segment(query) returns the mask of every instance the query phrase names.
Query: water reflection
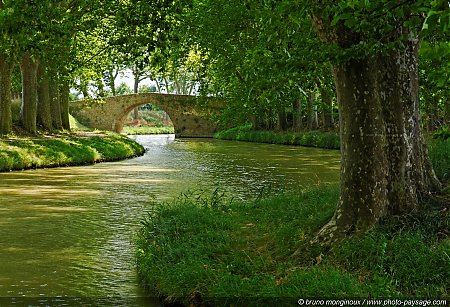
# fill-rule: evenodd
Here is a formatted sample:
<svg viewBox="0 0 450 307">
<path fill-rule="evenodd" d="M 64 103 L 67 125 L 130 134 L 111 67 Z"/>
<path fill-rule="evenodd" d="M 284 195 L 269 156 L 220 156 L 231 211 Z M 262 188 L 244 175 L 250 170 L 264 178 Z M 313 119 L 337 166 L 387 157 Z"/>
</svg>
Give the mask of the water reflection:
<svg viewBox="0 0 450 307">
<path fill-rule="evenodd" d="M 210 190 L 219 186 L 236 198 L 255 198 L 261 188 L 270 188 L 273 193 L 321 183 L 339 181 L 339 152 L 297 147 L 195 139 L 174 140 L 173 136 L 139 136 L 135 138 L 149 150 L 143 157 L 125 161 L 69 168 L 34 170 L 0 174 L 0 297 L 59 297 L 69 305 L 68 300 L 82 297 L 131 299 L 145 295 L 137 282 L 133 264 L 133 237 L 147 208 L 149 199 L 163 200 L 179 195 L 182 191 L 198 189 Z M 146 300 L 132 301 L 139 305 L 152 305 Z"/>
</svg>

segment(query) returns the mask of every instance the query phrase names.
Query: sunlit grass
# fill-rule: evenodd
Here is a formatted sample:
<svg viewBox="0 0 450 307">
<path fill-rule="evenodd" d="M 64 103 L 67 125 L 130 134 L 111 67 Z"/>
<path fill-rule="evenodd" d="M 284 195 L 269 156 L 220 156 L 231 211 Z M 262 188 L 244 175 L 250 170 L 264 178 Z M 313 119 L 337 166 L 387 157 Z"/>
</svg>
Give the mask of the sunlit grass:
<svg viewBox="0 0 450 307">
<path fill-rule="evenodd" d="M 112 161 L 140 155 L 144 152 L 143 147 L 125 136 L 110 133 L 101 135 L 95 134 L 82 135 L 76 134 L 63 134 L 55 136 L 29 137 L 13 137 L 0 139 L 0 171 L 4 171 L 16 169 L 21 169 L 75 165 L 87 164 L 105 161 Z"/>
<path fill-rule="evenodd" d="M 161 127 L 152 127 L 142 126 L 138 127 L 126 126 L 123 129 L 122 133 L 129 135 L 141 135 L 162 134 L 173 134 L 174 132 L 174 127 L 169 126 Z"/>
</svg>

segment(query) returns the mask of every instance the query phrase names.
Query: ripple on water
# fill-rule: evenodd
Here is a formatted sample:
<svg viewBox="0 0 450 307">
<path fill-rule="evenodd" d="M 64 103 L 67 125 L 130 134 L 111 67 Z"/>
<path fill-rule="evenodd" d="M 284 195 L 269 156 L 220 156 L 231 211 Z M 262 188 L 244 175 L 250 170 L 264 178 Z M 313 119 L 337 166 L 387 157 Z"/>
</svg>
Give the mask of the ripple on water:
<svg viewBox="0 0 450 307">
<path fill-rule="evenodd" d="M 38 303 L 46 304 L 50 302 L 70 306 L 83 300 L 90 301 L 91 305 L 156 306 L 147 299 L 133 299 L 145 295 L 137 280 L 134 263 L 133 239 L 141 220 L 147 213 L 149 199 L 164 200 L 172 198 L 187 190 L 211 190 L 218 186 L 236 198 L 254 199 L 262 188 L 269 188 L 273 191 L 288 190 L 321 182 L 337 182 L 339 178 L 339 152 L 286 146 L 241 143 L 211 140 L 174 140 L 173 136 L 136 136 L 137 140 L 145 145 L 148 150 L 144 156 L 130 160 L 82 167 L 34 170 L 0 174 L 0 297 L 26 296 L 25 301 L 43 297 Z"/>
</svg>

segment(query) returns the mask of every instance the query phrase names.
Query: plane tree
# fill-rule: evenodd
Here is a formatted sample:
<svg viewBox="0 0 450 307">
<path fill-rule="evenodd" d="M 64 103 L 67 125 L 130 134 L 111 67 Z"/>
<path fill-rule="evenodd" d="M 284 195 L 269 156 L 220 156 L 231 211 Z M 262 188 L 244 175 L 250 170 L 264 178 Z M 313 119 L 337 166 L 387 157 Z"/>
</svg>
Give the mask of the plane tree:
<svg viewBox="0 0 450 307">
<path fill-rule="evenodd" d="M 448 24 L 448 1 L 355 1 L 347 0 L 334 2 L 312 1 L 310 12 L 315 31 L 328 48 L 333 59 L 333 70 L 339 106 L 341 146 L 341 187 L 339 203 L 332 219 L 322 228 L 312 241 L 325 246 L 330 246 L 349 236 L 371 229 L 383 216 L 408 214 L 418 209 L 423 199 L 440 190 L 440 184 L 434 174 L 428 155 L 420 123 L 418 88 L 418 54 L 421 32 L 425 24 Z"/>
</svg>

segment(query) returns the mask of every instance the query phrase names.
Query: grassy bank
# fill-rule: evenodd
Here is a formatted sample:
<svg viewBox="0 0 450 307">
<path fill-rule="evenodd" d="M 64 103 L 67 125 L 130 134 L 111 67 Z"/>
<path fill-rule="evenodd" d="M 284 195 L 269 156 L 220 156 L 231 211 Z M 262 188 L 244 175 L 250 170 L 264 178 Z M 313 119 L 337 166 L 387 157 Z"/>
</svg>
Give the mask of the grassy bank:
<svg viewBox="0 0 450 307">
<path fill-rule="evenodd" d="M 250 203 L 229 203 L 215 192 L 212 197 L 184 196 L 171 203 L 155 204 L 151 213 L 144 221 L 137 242 L 137 264 L 140 275 L 150 290 L 170 301 L 177 301 L 187 304 L 221 306 L 233 304 L 237 306 L 265 306 L 296 305 L 297 299 L 400 298 L 406 299 L 417 298 L 449 299 L 450 273 L 449 213 L 436 204 L 430 204 L 421 212 L 404 219 L 395 218 L 383 221 L 374 231 L 343 244 L 324 256 L 317 250 L 309 250 L 296 258 L 291 255 L 333 214 L 338 198 L 338 186 L 323 186 L 294 193 L 281 195 Z"/>
<path fill-rule="evenodd" d="M 218 132 L 214 136 L 214 138 L 225 140 L 231 140 L 252 142 L 265 143 L 289 145 L 297 145 L 330 149 L 340 149 L 340 143 L 339 134 L 332 132 L 322 132 L 318 131 L 302 132 L 263 131 L 252 130 L 251 125 L 245 125 Z"/>
<path fill-rule="evenodd" d="M 140 145 L 126 137 L 112 133 L 76 132 L 74 133 L 63 133 L 55 135 L 26 136 L 11 136 L 0 139 L 0 171 L 18 170 L 34 168 L 51 167 L 90 164 L 98 162 L 113 161 L 132 157 L 140 155 L 144 153 L 144 148 Z"/>
<path fill-rule="evenodd" d="M 161 134 L 173 134 L 174 132 L 174 127 L 167 126 L 161 127 L 157 127 L 141 126 L 137 127 L 129 126 L 125 126 L 122 132 L 123 133 L 129 135 L 140 135 Z"/>
</svg>

